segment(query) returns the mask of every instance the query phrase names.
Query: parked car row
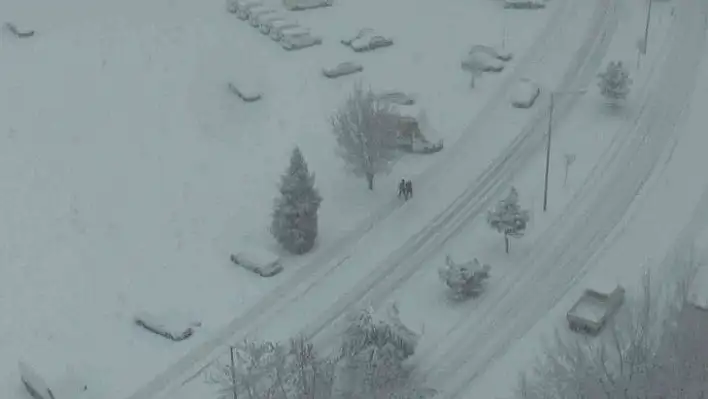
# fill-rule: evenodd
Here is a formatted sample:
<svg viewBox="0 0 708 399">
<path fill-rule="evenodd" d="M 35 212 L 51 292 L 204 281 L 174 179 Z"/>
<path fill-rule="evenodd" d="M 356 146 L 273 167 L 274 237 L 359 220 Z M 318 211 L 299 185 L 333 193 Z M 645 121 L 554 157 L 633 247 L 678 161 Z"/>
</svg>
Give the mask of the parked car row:
<svg viewBox="0 0 708 399">
<path fill-rule="evenodd" d="M 285 50 L 295 50 L 314 46 L 322 43 L 322 38 L 311 33 L 309 29 L 301 26 L 298 22 L 293 20 L 286 15 L 279 11 L 270 7 L 264 5 L 261 0 L 228 0 L 227 5 L 227 10 L 231 13 L 235 14 L 240 19 L 246 21 L 253 27 L 258 29 L 262 34 L 267 35 L 273 40 L 279 43 Z"/>
</svg>

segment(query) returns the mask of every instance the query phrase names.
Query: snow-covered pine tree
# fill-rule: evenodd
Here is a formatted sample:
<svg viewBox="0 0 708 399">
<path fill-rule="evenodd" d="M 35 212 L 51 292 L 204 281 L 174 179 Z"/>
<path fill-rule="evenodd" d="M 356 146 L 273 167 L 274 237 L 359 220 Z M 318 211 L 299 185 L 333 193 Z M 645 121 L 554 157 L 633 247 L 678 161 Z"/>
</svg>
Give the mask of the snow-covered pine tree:
<svg viewBox="0 0 708 399">
<path fill-rule="evenodd" d="M 625 99 L 630 91 L 630 86 L 632 83 L 629 72 L 624 66 L 622 61 L 612 61 L 607 66 L 606 70 L 598 75 L 599 79 L 598 85 L 603 96 L 613 102 Z"/>
<path fill-rule="evenodd" d="M 507 255 L 509 252 L 509 237 L 519 238 L 523 236 L 530 218 L 528 210 L 521 210 L 518 201 L 518 193 L 516 189 L 512 187 L 509 195 L 498 203 L 496 207 L 489 211 L 487 217 L 488 222 L 491 227 L 504 235 L 505 243 L 505 248 Z"/>
<path fill-rule="evenodd" d="M 315 176 L 309 172 L 307 164 L 300 150 L 297 146 L 293 151 L 287 171 L 281 178 L 279 190 L 281 195 L 275 200 L 270 231 L 277 241 L 288 251 L 295 254 L 303 254 L 311 250 L 314 245 L 318 232 L 318 210 L 322 199 L 314 185 Z"/>
</svg>

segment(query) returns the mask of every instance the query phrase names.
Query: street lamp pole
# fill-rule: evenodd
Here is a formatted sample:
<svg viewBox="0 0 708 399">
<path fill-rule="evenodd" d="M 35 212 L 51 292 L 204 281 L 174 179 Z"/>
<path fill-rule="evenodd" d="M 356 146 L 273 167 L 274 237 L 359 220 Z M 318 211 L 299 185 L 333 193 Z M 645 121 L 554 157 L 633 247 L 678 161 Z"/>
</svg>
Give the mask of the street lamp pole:
<svg viewBox="0 0 708 399">
<path fill-rule="evenodd" d="M 555 96 L 559 94 L 585 94 L 588 90 L 580 90 L 576 91 L 550 92 L 550 105 L 548 126 L 547 133 L 546 158 L 545 167 L 544 192 L 543 205 L 543 211 L 546 212 L 547 208 L 549 179 L 550 161 L 552 134 L 552 128 L 555 103 Z"/>
<path fill-rule="evenodd" d="M 544 213 L 547 209 L 548 185 L 549 178 L 550 158 L 552 135 L 552 128 L 554 107 L 554 103 L 555 93 L 552 92 L 550 96 L 550 106 L 548 126 L 547 137 L 546 155 L 545 172 L 544 193 L 543 208 Z"/>
</svg>

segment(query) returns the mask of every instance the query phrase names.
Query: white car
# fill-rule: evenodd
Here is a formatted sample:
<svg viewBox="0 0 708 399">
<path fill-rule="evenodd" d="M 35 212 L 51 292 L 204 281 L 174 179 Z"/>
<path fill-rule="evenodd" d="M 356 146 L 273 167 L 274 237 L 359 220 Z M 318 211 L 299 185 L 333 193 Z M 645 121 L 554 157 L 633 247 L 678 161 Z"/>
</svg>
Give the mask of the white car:
<svg viewBox="0 0 708 399">
<path fill-rule="evenodd" d="M 328 78 L 332 79 L 360 72 L 364 69 L 362 65 L 354 62 L 343 62 L 333 67 L 323 69 L 323 75 Z"/>
<path fill-rule="evenodd" d="M 528 78 L 522 78 L 517 83 L 513 90 L 511 97 L 511 105 L 517 108 L 530 108 L 534 103 L 540 94 L 540 86 Z"/>
<path fill-rule="evenodd" d="M 283 0 L 283 5 L 289 10 L 294 11 L 310 9 L 315 8 L 333 6 L 333 0 Z"/>
<path fill-rule="evenodd" d="M 545 8 L 545 2 L 538 0 L 505 0 L 504 4 L 504 8 L 511 9 L 540 9 Z"/>
<path fill-rule="evenodd" d="M 513 54 L 507 51 L 502 50 L 490 46 L 482 45 L 473 45 L 467 54 L 471 54 L 479 52 L 483 52 L 489 54 L 489 55 L 502 61 L 509 61 L 513 58 Z"/>
<path fill-rule="evenodd" d="M 392 39 L 379 34 L 369 28 L 360 29 L 356 36 L 341 40 L 342 44 L 348 46 L 357 52 L 361 52 L 374 50 L 378 48 L 391 46 L 393 43 Z"/>
<path fill-rule="evenodd" d="M 249 10 L 249 14 L 248 21 L 250 25 L 254 27 L 258 27 L 258 19 L 262 18 L 268 15 L 276 13 L 276 10 L 266 6 L 259 7 L 255 7 Z"/>
<path fill-rule="evenodd" d="M 227 0 L 227 11 L 231 13 L 238 13 L 239 10 L 250 5 L 254 6 L 257 5 L 262 5 L 262 0 Z"/>
<path fill-rule="evenodd" d="M 390 104 L 406 106 L 413 105 L 415 104 L 415 99 L 413 95 L 398 91 L 394 90 L 386 90 L 380 92 L 376 94 L 376 98 L 380 101 Z"/>
<path fill-rule="evenodd" d="M 466 57 L 462 62 L 462 69 L 477 72 L 501 72 L 505 66 L 503 62 L 485 52 L 473 52 Z"/>
<path fill-rule="evenodd" d="M 278 256 L 267 251 L 254 249 L 250 249 L 247 251 L 241 252 L 237 254 L 231 254 L 230 259 L 233 263 L 238 265 L 263 277 L 270 277 L 280 273 L 283 269 Z"/>
<path fill-rule="evenodd" d="M 314 46 L 322 43 L 322 38 L 318 36 L 312 35 L 309 31 L 307 32 L 292 33 L 292 31 L 287 31 L 282 37 L 280 41 L 282 47 L 286 50 L 296 50 Z"/>
<path fill-rule="evenodd" d="M 279 20 L 284 20 L 285 16 L 278 12 L 263 14 L 257 17 L 255 22 L 257 27 L 262 34 L 268 34 L 270 30 L 272 23 Z"/>
<path fill-rule="evenodd" d="M 282 36 L 282 32 L 288 30 L 300 27 L 296 21 L 290 20 L 278 20 L 270 23 L 269 36 L 273 41 L 279 41 Z"/>
<path fill-rule="evenodd" d="M 255 8 L 264 7 L 262 2 L 258 1 L 243 1 L 243 4 L 239 5 L 237 9 L 236 14 L 238 18 L 245 21 L 249 19 L 250 15 L 250 11 Z"/>
</svg>

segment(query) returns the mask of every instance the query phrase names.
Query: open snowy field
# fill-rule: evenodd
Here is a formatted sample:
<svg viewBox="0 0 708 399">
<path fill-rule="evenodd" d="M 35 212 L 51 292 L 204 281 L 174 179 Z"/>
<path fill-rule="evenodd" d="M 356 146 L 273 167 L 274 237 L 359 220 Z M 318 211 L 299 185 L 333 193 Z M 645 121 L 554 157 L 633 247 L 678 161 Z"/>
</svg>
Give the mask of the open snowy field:
<svg viewBox="0 0 708 399">
<path fill-rule="evenodd" d="M 0 97 L 3 241 L 0 292 L 1 331 L 0 390 L 5 398 L 23 397 L 16 361 L 23 357 L 51 377 L 61 377 L 65 367 L 74 367 L 103 394 L 119 398 L 217 330 L 277 283 L 257 279 L 229 265 L 228 254 L 245 246 L 269 244 L 266 230 L 272 197 L 292 146 L 300 145 L 325 200 L 320 213 L 320 249 L 333 245 L 354 223 L 390 201 L 400 175 L 414 176 L 438 158 L 404 158 L 390 176 L 379 179 L 376 192 L 367 192 L 363 180 L 345 176 L 327 128 L 327 117 L 358 78 L 375 88 L 391 88 L 415 93 L 435 130 L 430 139 L 444 139 L 450 147 L 509 71 L 480 78 L 474 91 L 469 89 L 469 75 L 461 70 L 458 62 L 472 44 L 502 45 L 518 55 L 530 44 L 557 4 L 538 12 L 504 12 L 498 2 L 452 2 L 443 6 L 421 1 L 342 1 L 329 9 L 306 11 L 296 17 L 324 37 L 323 46 L 289 53 L 225 11 L 223 2 L 198 3 L 182 1 L 114 2 L 72 0 L 70 4 L 45 1 L 30 4 L 14 1 L 0 3 L 0 14 L 21 28 L 36 30 L 34 38 L 17 40 L 3 30 L 0 37 Z M 203 323 L 194 337 L 177 345 L 138 329 L 132 323 L 133 314 L 141 309 L 156 312 L 177 310 Z M 395 46 L 368 54 L 355 54 L 338 42 L 363 27 L 372 27 L 394 38 Z M 262 85 L 265 96 L 259 103 L 244 104 L 226 90 L 227 80 L 237 77 Z M 359 60 L 366 68 L 360 77 L 331 81 L 321 77 L 321 67 L 346 60 Z M 291 272 L 309 258 L 285 262 Z M 488 136 L 479 136 L 480 146 L 489 142 Z"/>
</svg>

